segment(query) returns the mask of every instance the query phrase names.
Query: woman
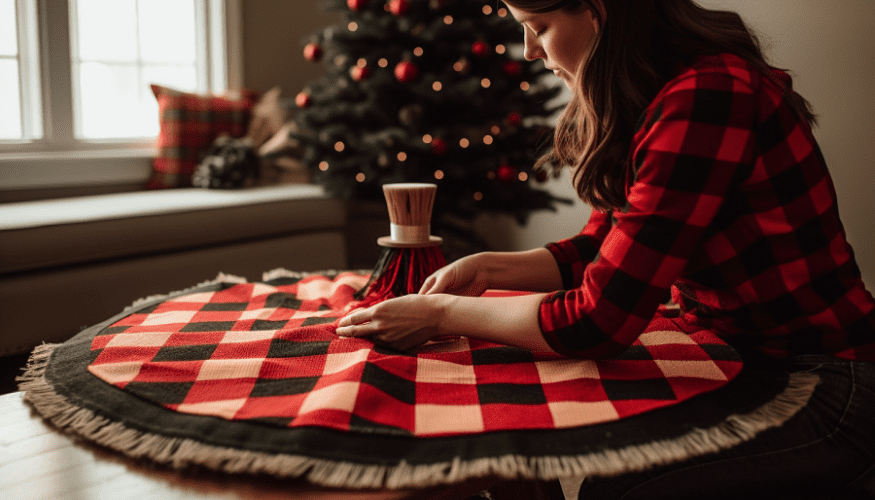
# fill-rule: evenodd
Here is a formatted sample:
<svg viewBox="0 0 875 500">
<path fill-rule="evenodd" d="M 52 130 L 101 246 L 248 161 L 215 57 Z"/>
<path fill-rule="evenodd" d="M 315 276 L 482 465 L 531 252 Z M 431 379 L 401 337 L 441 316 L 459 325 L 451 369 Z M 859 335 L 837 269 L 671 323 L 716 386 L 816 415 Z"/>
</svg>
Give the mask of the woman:
<svg viewBox="0 0 875 500">
<path fill-rule="evenodd" d="M 578 195 L 595 209 L 581 235 L 528 252 L 476 254 L 450 264 L 427 279 L 419 295 L 401 297 L 349 315 L 341 321 L 338 335 L 366 337 L 405 350 L 440 335 L 459 334 L 530 349 L 588 358 L 614 357 L 625 350 L 646 328 L 669 293 L 680 308 L 679 328 L 712 329 L 743 354 L 747 362 L 779 371 L 813 371 L 821 380 L 808 405 L 787 423 L 733 449 L 641 473 L 584 482 L 581 498 L 709 498 L 823 485 L 833 488 L 866 487 L 875 493 L 875 299 L 866 291 L 840 221 L 832 183 L 810 127 L 815 120 L 807 102 L 794 92 L 789 75 L 766 64 L 757 42 L 736 14 L 703 9 L 690 0 L 506 0 L 509 10 L 525 29 L 525 57 L 540 60 L 568 85 L 573 96 L 557 126 L 554 148 L 539 164 L 570 165 Z M 521 297 L 478 298 L 488 288 L 539 292 Z"/>
</svg>

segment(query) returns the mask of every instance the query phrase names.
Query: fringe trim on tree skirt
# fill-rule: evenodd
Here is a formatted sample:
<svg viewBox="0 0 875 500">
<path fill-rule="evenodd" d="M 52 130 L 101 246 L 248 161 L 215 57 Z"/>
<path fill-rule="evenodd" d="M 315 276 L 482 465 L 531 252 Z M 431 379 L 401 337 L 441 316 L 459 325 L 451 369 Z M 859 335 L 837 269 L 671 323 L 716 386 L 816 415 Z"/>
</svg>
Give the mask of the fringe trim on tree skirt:
<svg viewBox="0 0 875 500">
<path fill-rule="evenodd" d="M 135 300 L 131 305 L 124 308 L 122 312 L 127 312 L 141 307 L 145 304 L 160 299 L 166 299 L 170 297 L 189 293 L 201 287 L 212 284 L 221 283 L 234 283 L 238 284 L 247 282 L 246 278 L 228 274 L 221 273 L 213 280 L 208 280 L 187 288 L 167 294 L 159 294 L 148 296 Z"/>
<path fill-rule="evenodd" d="M 296 455 L 263 453 L 206 444 L 190 439 L 151 434 L 127 427 L 124 423 L 112 421 L 87 409 L 78 407 L 56 392 L 44 376 L 50 357 L 58 344 L 43 344 L 34 350 L 25 373 L 19 380 L 25 399 L 57 427 L 134 458 L 147 458 L 160 464 L 180 469 L 195 465 L 232 474 L 267 474 L 279 477 L 303 478 L 317 485 L 357 489 L 372 488 L 401 489 L 453 484 L 475 478 L 490 476 L 506 479 L 526 479 L 549 480 L 577 478 L 589 475 L 605 476 L 640 470 L 718 451 L 749 440 L 762 431 L 781 425 L 807 404 L 819 379 L 816 374 L 792 373 L 788 385 L 774 400 L 747 414 L 732 415 L 714 427 L 694 430 L 682 436 L 619 449 L 578 455 L 532 457 L 509 455 L 427 464 L 412 464 L 402 460 L 394 465 L 376 465 L 319 459 Z"/>
</svg>

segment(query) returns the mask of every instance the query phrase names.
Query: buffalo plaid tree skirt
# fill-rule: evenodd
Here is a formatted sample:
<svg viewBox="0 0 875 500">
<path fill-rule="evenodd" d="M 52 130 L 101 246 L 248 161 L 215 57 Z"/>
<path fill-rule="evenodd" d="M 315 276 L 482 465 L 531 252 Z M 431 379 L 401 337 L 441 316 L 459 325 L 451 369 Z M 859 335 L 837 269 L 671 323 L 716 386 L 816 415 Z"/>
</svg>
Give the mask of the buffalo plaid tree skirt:
<svg viewBox="0 0 875 500">
<path fill-rule="evenodd" d="M 551 479 L 592 474 L 613 474 L 714 451 L 734 445 L 786 420 L 808 399 L 814 381 L 764 375 L 744 367 L 737 353 L 710 331 L 683 333 L 670 319 L 660 318 L 618 359 L 599 361 L 570 359 L 464 338 L 432 342 L 408 353 L 389 350 L 366 339 L 340 338 L 334 333 L 338 319 L 356 305 L 352 294 L 366 283 L 367 275 L 349 272 L 304 275 L 277 269 L 256 284 L 225 276 L 180 293 L 144 300 L 65 343 L 36 349 L 23 385 L 27 398 L 41 413 L 61 427 L 132 456 L 145 457 L 177 467 L 198 465 L 226 471 L 299 476 L 330 486 L 398 488 L 456 482 L 483 475 Z"/>
</svg>

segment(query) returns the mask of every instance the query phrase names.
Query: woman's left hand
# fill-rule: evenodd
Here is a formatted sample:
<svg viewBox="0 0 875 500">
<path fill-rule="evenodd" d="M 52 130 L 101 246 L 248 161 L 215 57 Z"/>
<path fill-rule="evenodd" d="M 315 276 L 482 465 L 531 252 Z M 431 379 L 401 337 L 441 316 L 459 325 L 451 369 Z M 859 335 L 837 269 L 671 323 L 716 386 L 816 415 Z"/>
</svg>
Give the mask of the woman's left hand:
<svg viewBox="0 0 875 500">
<path fill-rule="evenodd" d="M 337 335 L 344 337 L 369 337 L 376 343 L 398 350 L 407 350 L 422 344 L 441 334 L 440 327 L 445 311 L 443 295 L 422 295 L 412 294 L 382 302 L 366 309 L 355 310 L 340 320 Z"/>
</svg>

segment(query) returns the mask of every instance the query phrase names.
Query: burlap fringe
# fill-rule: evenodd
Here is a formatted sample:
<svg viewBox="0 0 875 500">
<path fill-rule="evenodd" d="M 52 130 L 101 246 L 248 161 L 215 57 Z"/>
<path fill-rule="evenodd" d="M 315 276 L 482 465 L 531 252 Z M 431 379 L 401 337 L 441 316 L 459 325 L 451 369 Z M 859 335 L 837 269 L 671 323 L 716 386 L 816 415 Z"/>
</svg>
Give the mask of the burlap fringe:
<svg viewBox="0 0 875 500">
<path fill-rule="evenodd" d="M 224 273 L 219 273 L 215 279 L 204 281 L 188 288 L 166 294 L 158 294 L 145 297 L 135 300 L 131 305 L 124 308 L 123 312 L 131 311 L 139 308 L 146 304 L 154 301 L 166 299 L 173 296 L 181 295 L 192 292 L 201 287 L 208 285 L 219 283 L 231 283 L 238 284 L 247 283 L 247 278 Z"/>
<path fill-rule="evenodd" d="M 280 278 L 302 278 L 310 275 L 311 274 L 321 274 L 319 273 L 312 273 L 292 271 L 284 268 L 278 268 L 264 272 L 262 277 L 262 281 L 268 281 Z M 336 271 L 329 271 L 326 273 L 336 274 Z"/>
<path fill-rule="evenodd" d="M 285 268 L 276 268 L 272 270 L 264 272 L 262 276 L 262 281 L 268 281 L 280 278 L 303 278 L 314 275 L 319 276 L 325 276 L 334 277 L 344 273 L 349 273 L 361 275 L 369 274 L 371 271 L 370 269 L 364 270 L 346 270 L 342 271 L 334 270 L 327 270 L 308 272 L 292 271 Z"/>
<path fill-rule="evenodd" d="M 411 464 L 403 460 L 394 465 L 376 465 L 327 460 L 288 454 L 271 454 L 209 445 L 191 439 L 170 437 L 139 431 L 74 405 L 57 393 L 45 377 L 45 371 L 52 353 L 59 344 L 44 344 L 34 349 L 25 374 L 18 379 L 25 398 L 37 411 L 59 428 L 134 458 L 144 458 L 179 469 L 194 465 L 234 474 L 266 474 L 278 477 L 305 478 L 316 485 L 358 489 L 389 489 L 420 488 L 458 483 L 469 479 L 491 476 L 507 479 L 528 479 L 549 480 L 578 478 L 591 475 L 606 476 L 635 471 L 721 450 L 751 439 L 764 430 L 781 425 L 807 404 L 819 379 L 816 374 L 792 373 L 787 389 L 774 400 L 747 414 L 733 415 L 714 427 L 694 430 L 680 437 L 614 450 L 579 455 L 532 457 L 510 455 L 428 464 Z"/>
</svg>

